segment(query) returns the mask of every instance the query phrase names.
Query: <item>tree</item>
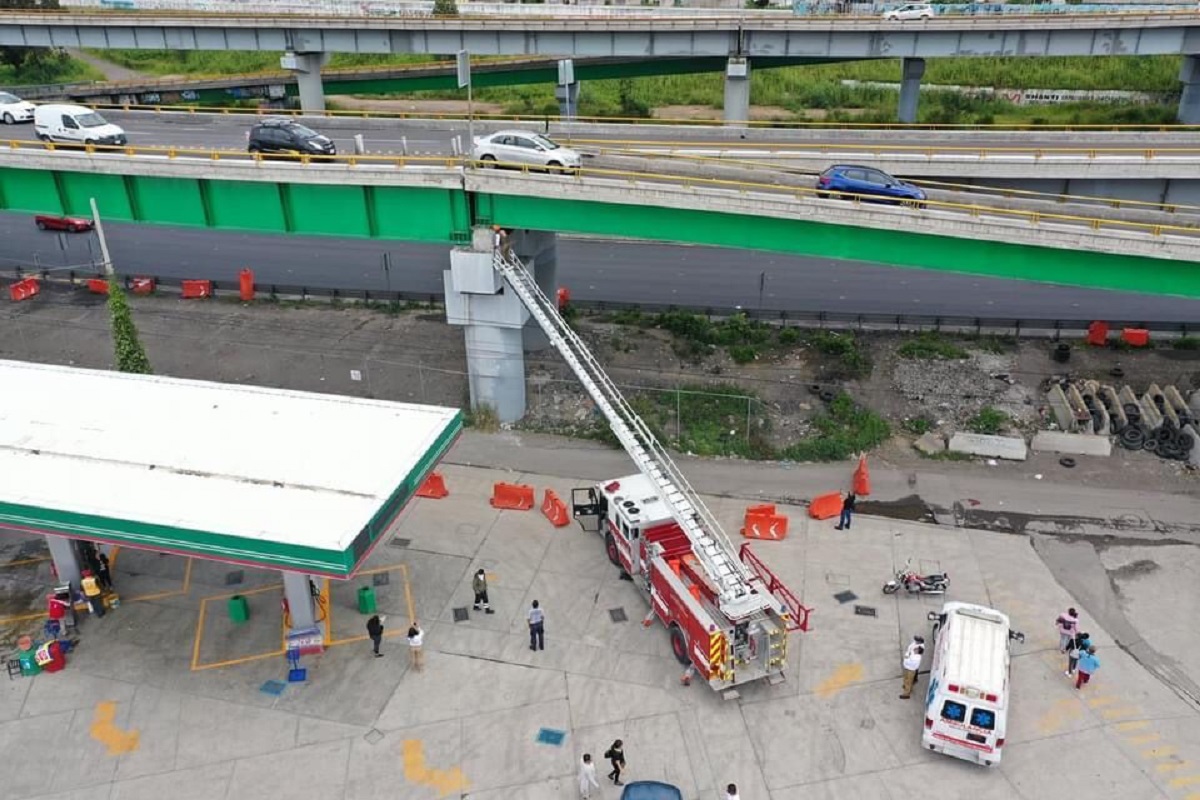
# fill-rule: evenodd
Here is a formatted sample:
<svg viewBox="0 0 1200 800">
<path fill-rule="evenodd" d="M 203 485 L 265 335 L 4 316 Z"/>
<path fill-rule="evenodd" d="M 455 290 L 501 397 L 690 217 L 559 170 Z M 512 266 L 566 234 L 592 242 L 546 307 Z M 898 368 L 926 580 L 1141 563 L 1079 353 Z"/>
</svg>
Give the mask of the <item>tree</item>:
<svg viewBox="0 0 1200 800">
<path fill-rule="evenodd" d="M 459 11 L 457 7 L 456 0 L 434 0 L 433 11 L 434 16 L 458 16 Z"/>
<path fill-rule="evenodd" d="M 114 273 L 108 276 L 108 300 L 117 370 L 125 373 L 150 374 L 152 369 L 135 327 L 124 289 Z"/>
<path fill-rule="evenodd" d="M 59 48 L 7 47 L 0 47 L 0 66 L 11 66 L 21 80 L 37 83 L 53 81 L 60 74 L 63 66 L 69 59 L 65 51 Z M 59 0 L 0 0 L 0 10 L 54 10 L 60 8 Z"/>
</svg>

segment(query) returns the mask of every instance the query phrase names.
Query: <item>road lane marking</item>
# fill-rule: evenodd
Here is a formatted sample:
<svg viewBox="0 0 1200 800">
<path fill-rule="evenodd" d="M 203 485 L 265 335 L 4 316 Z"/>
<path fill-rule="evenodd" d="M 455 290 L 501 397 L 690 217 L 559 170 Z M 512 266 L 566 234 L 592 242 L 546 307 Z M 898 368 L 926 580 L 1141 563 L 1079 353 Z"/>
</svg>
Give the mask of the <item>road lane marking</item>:
<svg viewBox="0 0 1200 800">
<path fill-rule="evenodd" d="M 1160 734 L 1156 733 L 1153 733 L 1129 738 L 1126 740 L 1131 744 L 1144 744 L 1158 740 L 1162 738 Z"/>
<path fill-rule="evenodd" d="M 1176 761 L 1155 765 L 1155 769 L 1160 772 L 1168 772 L 1177 770 L 1192 766 L 1190 762 L 1186 761 Z"/>
<path fill-rule="evenodd" d="M 1200 774 L 1195 774 L 1172 779 L 1168 783 L 1169 788 L 1181 788 L 1198 784 L 1200 784 Z"/>
<path fill-rule="evenodd" d="M 1170 745 L 1165 745 L 1158 747 L 1152 748 L 1142 751 L 1142 757 L 1155 760 L 1169 757 L 1177 754 L 1177 748 Z"/>
<path fill-rule="evenodd" d="M 1057 732 L 1070 720 L 1079 718 L 1083 713 L 1079 704 L 1074 697 L 1057 700 L 1048 711 L 1040 717 L 1037 724 L 1040 732 L 1046 735 Z"/>
</svg>

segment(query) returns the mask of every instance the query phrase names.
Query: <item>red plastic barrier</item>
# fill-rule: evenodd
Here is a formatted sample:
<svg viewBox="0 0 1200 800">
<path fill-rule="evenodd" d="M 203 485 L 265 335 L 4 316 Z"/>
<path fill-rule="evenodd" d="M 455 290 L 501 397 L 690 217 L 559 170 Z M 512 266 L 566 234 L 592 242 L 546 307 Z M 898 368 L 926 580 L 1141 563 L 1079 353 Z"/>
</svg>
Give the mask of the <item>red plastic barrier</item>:
<svg viewBox="0 0 1200 800">
<path fill-rule="evenodd" d="M 141 295 L 147 295 L 153 293 L 156 287 L 156 280 L 151 277 L 136 277 L 131 280 L 130 285 L 131 290 L 134 294 Z"/>
<path fill-rule="evenodd" d="M 1150 333 L 1148 329 L 1125 328 L 1122 332 L 1121 337 L 1123 341 L 1134 347 L 1145 347 L 1149 345 Z"/>
<path fill-rule="evenodd" d="M 1086 341 L 1089 345 L 1096 346 L 1106 346 L 1109 332 L 1109 326 L 1107 322 L 1095 321 L 1088 325 Z"/>
<path fill-rule="evenodd" d="M 786 516 L 770 513 L 754 513 L 747 512 L 741 533 L 747 539 L 778 541 L 787 537 L 789 520 Z"/>
<path fill-rule="evenodd" d="M 247 268 L 242 270 L 239 275 L 239 297 L 241 301 L 246 302 L 253 301 L 255 296 L 254 275 L 253 271 Z"/>
<path fill-rule="evenodd" d="M 10 284 L 9 291 L 11 301 L 21 301 L 29 298 L 35 296 L 40 293 L 40 284 L 36 278 L 27 278 Z"/>
<path fill-rule="evenodd" d="M 437 499 L 445 498 L 449 493 L 442 475 L 437 472 L 431 472 L 416 493 L 418 497 Z"/>
<path fill-rule="evenodd" d="M 106 295 L 108 294 L 108 281 L 103 278 L 93 278 L 87 280 L 87 285 L 89 292 L 97 294 Z"/>
<path fill-rule="evenodd" d="M 809 504 L 809 517 L 819 520 L 830 519 L 840 515 L 843 505 L 843 498 L 841 493 L 835 492 L 815 497 Z"/>
<path fill-rule="evenodd" d="M 212 297 L 212 280 L 182 280 L 181 298 L 186 299 L 200 299 Z"/>
<path fill-rule="evenodd" d="M 491 506 L 499 509 L 528 510 L 534 506 L 534 491 L 533 487 L 526 485 L 497 482 L 494 486 L 493 496 L 490 501 Z"/>
</svg>

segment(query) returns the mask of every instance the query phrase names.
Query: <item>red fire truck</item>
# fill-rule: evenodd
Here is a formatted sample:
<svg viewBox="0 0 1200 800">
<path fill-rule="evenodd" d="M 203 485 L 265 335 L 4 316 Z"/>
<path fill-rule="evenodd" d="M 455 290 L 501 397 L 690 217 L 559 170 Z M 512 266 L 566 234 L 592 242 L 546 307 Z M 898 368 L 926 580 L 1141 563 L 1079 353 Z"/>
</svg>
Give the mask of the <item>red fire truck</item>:
<svg viewBox="0 0 1200 800">
<path fill-rule="evenodd" d="M 810 612 L 744 544 L 737 550 L 645 423 L 639 418 L 580 339 L 515 255 L 497 248 L 492 265 L 503 276 L 577 376 L 639 470 L 637 474 L 573 491 L 573 513 L 584 527 L 602 534 L 609 559 L 649 597 L 651 610 L 643 624 L 658 618 L 669 631 L 673 654 L 685 667 L 684 684 L 698 674 L 713 688 L 735 697 L 737 685 L 764 679 L 772 683 L 781 682 L 787 661 L 788 632 L 808 629 Z"/>
</svg>

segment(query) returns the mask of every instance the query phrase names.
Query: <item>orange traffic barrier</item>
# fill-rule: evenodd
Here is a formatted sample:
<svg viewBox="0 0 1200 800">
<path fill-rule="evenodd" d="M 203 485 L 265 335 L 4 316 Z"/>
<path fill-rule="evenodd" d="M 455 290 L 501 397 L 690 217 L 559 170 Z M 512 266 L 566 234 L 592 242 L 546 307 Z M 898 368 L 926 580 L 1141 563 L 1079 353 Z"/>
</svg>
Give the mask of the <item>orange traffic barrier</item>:
<svg viewBox="0 0 1200 800">
<path fill-rule="evenodd" d="M 497 509 L 528 510 L 534 506 L 534 488 L 527 485 L 498 482 L 494 484 L 493 496 L 490 500 L 490 504 Z"/>
<path fill-rule="evenodd" d="M 1122 330 L 1121 339 L 1132 347 L 1144 347 L 1148 346 L 1150 339 L 1150 333 L 1148 329 L 1136 328 L 1126 328 Z"/>
<path fill-rule="evenodd" d="M 133 293 L 139 295 L 147 295 L 153 293 L 156 287 L 156 280 L 152 277 L 135 277 L 130 282 L 130 288 Z"/>
<path fill-rule="evenodd" d="M 243 302 L 249 302 L 254 300 L 255 295 L 254 272 L 247 268 L 242 270 L 239 275 L 239 299 Z"/>
<path fill-rule="evenodd" d="M 106 295 L 108 294 L 108 281 L 103 278 L 93 278 L 87 280 L 87 285 L 89 292 L 97 294 Z"/>
<path fill-rule="evenodd" d="M 543 502 L 541 509 L 543 514 L 557 527 L 562 527 L 570 524 L 570 517 L 565 504 L 557 495 L 553 490 L 546 489 Z"/>
<path fill-rule="evenodd" d="M 759 540 L 781 540 L 787 536 L 789 519 L 784 515 L 777 514 L 775 504 L 764 504 L 747 508 L 741 534 L 747 538 Z"/>
<path fill-rule="evenodd" d="M 858 466 L 854 472 L 852 485 L 855 496 L 868 496 L 870 492 L 869 472 L 866 457 L 861 455 Z"/>
<path fill-rule="evenodd" d="M 1087 344 L 1094 346 L 1106 346 L 1109 333 L 1109 323 L 1102 321 L 1094 321 L 1088 325 L 1087 334 Z"/>
<path fill-rule="evenodd" d="M 416 496 L 424 498 L 440 499 L 446 497 L 449 493 L 442 475 L 437 472 L 431 472 L 416 492 Z"/>
<path fill-rule="evenodd" d="M 181 297 L 185 299 L 201 299 L 211 297 L 213 292 L 211 280 L 182 280 Z"/>
<path fill-rule="evenodd" d="M 841 493 L 835 492 L 815 497 L 809 504 L 809 516 L 819 520 L 830 519 L 839 516 L 843 506 L 843 498 Z"/>
<path fill-rule="evenodd" d="M 21 301 L 29 298 L 35 296 L 40 293 L 40 284 L 36 278 L 27 278 L 22 280 L 14 282 L 9 288 L 10 299 L 13 301 Z"/>
</svg>

